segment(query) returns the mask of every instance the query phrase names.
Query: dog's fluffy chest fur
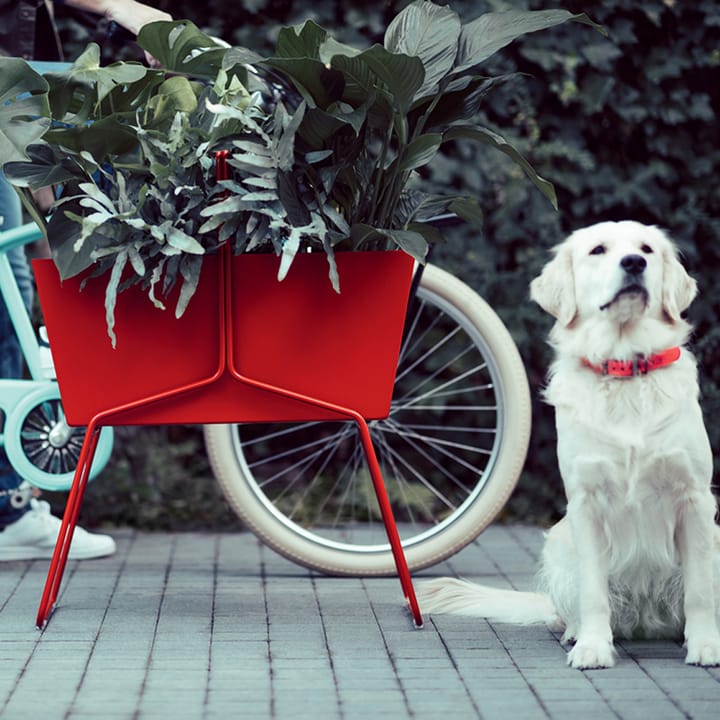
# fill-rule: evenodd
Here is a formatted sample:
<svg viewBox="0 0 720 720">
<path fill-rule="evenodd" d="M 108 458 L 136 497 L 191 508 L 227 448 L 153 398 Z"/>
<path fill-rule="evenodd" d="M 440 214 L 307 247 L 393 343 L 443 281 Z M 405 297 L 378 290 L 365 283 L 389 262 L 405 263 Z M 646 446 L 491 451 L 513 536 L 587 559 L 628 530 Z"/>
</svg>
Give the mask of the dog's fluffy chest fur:
<svg viewBox="0 0 720 720">
<path fill-rule="evenodd" d="M 689 412 L 694 415 L 699 412 L 698 399 L 699 392 L 694 361 L 684 349 L 683 356 L 674 366 L 657 370 L 643 376 L 628 378 L 620 378 L 600 375 L 582 365 L 580 358 L 560 358 L 555 363 L 544 395 L 547 402 L 555 407 L 557 424 L 573 424 L 586 429 L 595 442 L 612 441 L 608 451 L 619 451 L 622 455 L 628 450 L 637 450 L 640 454 L 646 445 L 663 445 L 667 434 L 673 435 L 673 427 Z"/>
<path fill-rule="evenodd" d="M 558 436 L 558 458 L 569 502 L 578 494 L 588 497 L 597 507 L 599 516 L 604 518 L 605 534 L 616 545 L 637 546 L 621 539 L 623 535 L 641 535 L 648 550 L 642 555 L 660 553 L 667 561 L 672 553 L 660 549 L 672 543 L 673 526 L 668 527 L 661 541 L 654 529 L 653 518 L 676 516 L 682 503 L 693 493 L 706 491 L 707 479 L 712 472 L 712 455 L 702 421 L 694 361 L 687 351 L 673 367 L 660 369 L 643 376 L 626 379 L 600 376 L 570 360 L 556 363 L 545 397 L 555 407 Z M 570 373 L 563 368 L 566 362 L 573 367 Z"/>
</svg>

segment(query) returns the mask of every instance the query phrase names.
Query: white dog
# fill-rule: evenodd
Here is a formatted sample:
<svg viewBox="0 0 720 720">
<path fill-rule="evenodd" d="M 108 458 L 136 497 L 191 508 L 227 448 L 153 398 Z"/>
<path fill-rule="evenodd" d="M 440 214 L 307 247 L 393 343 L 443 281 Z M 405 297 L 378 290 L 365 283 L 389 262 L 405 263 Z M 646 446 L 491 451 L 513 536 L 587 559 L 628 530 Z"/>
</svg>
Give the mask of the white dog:
<svg viewBox="0 0 720 720">
<path fill-rule="evenodd" d="M 492 589 L 447 577 L 421 584 L 419 593 L 422 611 L 482 616 L 499 622 L 544 623 L 566 630 L 562 641 L 575 641 L 567 660 L 575 668 L 611 667 L 614 663 L 613 637 L 685 638 L 688 664 L 720 665 L 718 618 L 720 598 L 720 529 L 715 525 L 716 503 L 711 490 L 712 456 L 699 405 L 696 364 L 691 354 L 682 347 L 691 329 L 681 315 L 696 294 L 696 285 L 679 263 L 674 246 L 661 230 L 631 221 L 602 223 L 577 231 L 556 249 L 555 257 L 531 285 L 531 297 L 557 319 L 550 338 L 556 352 L 545 399 L 556 408 L 559 465 L 568 501 L 566 516 L 547 533 L 542 560 L 540 593 Z"/>
</svg>

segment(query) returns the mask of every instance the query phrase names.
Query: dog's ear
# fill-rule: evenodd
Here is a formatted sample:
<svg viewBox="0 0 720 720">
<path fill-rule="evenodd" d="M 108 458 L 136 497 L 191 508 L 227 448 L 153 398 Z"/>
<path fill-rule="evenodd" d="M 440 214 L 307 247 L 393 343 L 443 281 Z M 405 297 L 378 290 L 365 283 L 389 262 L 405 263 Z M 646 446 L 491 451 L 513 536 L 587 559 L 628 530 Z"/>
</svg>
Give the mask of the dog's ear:
<svg viewBox="0 0 720 720">
<path fill-rule="evenodd" d="M 553 316 L 564 326 L 569 326 L 575 318 L 577 311 L 571 249 L 566 243 L 555 248 L 555 257 L 544 268 L 540 276 L 531 281 L 531 299 L 538 303 L 544 310 Z"/>
<path fill-rule="evenodd" d="M 671 245 L 664 250 L 663 257 L 663 279 L 662 302 L 663 310 L 673 324 L 680 321 L 682 312 L 687 309 L 697 294 L 697 285 L 695 280 L 689 276 L 679 260 L 677 254 Z"/>
</svg>

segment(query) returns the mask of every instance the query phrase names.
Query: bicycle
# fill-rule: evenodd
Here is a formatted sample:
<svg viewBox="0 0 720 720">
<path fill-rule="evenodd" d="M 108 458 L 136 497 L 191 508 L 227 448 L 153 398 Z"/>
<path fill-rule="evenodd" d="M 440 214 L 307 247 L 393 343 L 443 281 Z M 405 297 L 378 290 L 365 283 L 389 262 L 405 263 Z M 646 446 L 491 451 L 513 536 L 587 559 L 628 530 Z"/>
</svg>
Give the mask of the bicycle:
<svg viewBox="0 0 720 720">
<path fill-rule="evenodd" d="M 25 307 L 6 253 L 13 248 L 23 246 L 41 239 L 42 235 L 36 225 L 30 223 L 20 227 L 0 232 L 0 289 L 25 360 L 29 377 L 14 379 L 0 378 L 0 408 L 5 418 L 4 428 L 0 436 L 0 444 L 14 470 L 28 483 L 44 490 L 55 491 L 68 490 L 71 486 L 84 435 L 84 428 L 72 427 L 66 423 L 57 383 L 51 370 L 46 369 L 41 359 L 41 346 Z M 111 454 L 113 442 L 112 428 L 104 428 L 101 436 L 91 474 L 93 478 L 104 468 Z"/>
<path fill-rule="evenodd" d="M 411 571 L 445 560 L 475 539 L 498 514 L 515 486 L 525 459 L 530 429 L 530 398 L 525 370 L 511 335 L 489 305 L 463 282 L 431 264 L 416 270 L 389 418 L 371 422 L 370 427 Z M 204 425 L 204 440 L 212 469 L 229 504 L 249 529 L 277 552 L 308 568 L 338 575 L 383 575 L 395 573 L 395 565 L 353 423 L 314 422 L 291 425 Z M 2 441 L 10 463 L 25 480 L 43 489 L 62 490 L 70 487 L 85 429 L 66 425 L 56 380 L 44 377 L 39 358 L 40 348 L 4 252 L 40 238 L 39 230 L 32 225 L 0 233 L 0 285 L 27 363 L 30 379 L 0 380 L 0 407 L 7 417 Z M 112 428 L 103 428 L 92 474 L 98 475 L 112 451 Z"/>
</svg>

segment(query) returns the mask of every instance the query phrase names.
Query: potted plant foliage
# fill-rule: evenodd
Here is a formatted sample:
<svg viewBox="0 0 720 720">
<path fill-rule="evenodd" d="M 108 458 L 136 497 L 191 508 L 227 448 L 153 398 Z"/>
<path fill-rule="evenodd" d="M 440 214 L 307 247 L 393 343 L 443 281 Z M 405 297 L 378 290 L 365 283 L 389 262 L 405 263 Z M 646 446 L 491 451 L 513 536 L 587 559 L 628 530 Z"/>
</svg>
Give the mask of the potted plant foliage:
<svg viewBox="0 0 720 720">
<path fill-rule="evenodd" d="M 341 251 L 401 249 L 422 263 L 428 243 L 441 239 L 439 232 L 427 219 L 448 212 L 479 225 L 481 212 L 472 197 L 429 195 L 416 182 L 415 171 L 430 161 L 446 142 L 463 139 L 491 144 L 514 159 L 540 190 L 554 203 L 553 185 L 539 177 L 510 143 L 475 121 L 485 95 L 507 77 L 486 77 L 481 66 L 487 58 L 519 36 L 572 20 L 594 25 L 587 17 L 562 10 L 491 12 L 464 24 L 450 8 L 416 0 L 389 24 L 383 42 L 362 50 L 342 44 L 313 22 L 280 30 L 275 54 L 268 58 L 217 42 L 186 21 L 152 23 L 140 32 L 138 43 L 161 62 L 162 70 L 150 69 L 136 62 L 118 62 L 101 68 L 98 47 L 91 44 L 67 72 L 39 74 L 21 59 L 0 58 L 0 157 L 7 177 L 20 188 L 63 187 L 47 225 L 26 191 L 26 206 L 45 230 L 62 280 L 86 272 L 107 277 L 106 314 L 111 337 L 118 290 L 139 284 L 155 306 L 163 308 L 176 285 L 175 313 L 181 316 L 197 288 L 205 256 L 227 242 L 235 253 L 273 252 L 280 257 L 278 276 L 284 278 L 298 252 L 324 250 L 333 289 L 341 290 L 335 255 Z M 229 150 L 230 178 L 218 182 L 214 166 L 214 153 Z"/>
</svg>

